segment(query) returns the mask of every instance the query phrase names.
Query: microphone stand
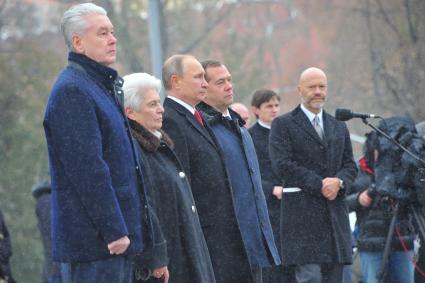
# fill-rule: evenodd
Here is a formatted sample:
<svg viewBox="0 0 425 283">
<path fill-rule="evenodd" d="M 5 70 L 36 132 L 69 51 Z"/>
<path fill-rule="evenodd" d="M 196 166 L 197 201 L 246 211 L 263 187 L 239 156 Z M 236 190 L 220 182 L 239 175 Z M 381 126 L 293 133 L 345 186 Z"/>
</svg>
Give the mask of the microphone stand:
<svg viewBox="0 0 425 283">
<path fill-rule="evenodd" d="M 395 199 L 395 204 L 393 209 L 393 213 L 384 248 L 382 261 L 381 262 L 380 268 L 376 276 L 377 282 L 381 282 L 384 277 L 386 273 L 386 267 L 391 249 L 391 244 L 394 232 L 395 224 L 399 213 L 400 205 L 399 200 Z M 366 118 L 362 118 L 363 123 L 370 127 L 374 130 L 397 146 L 412 157 L 421 163 L 425 166 L 425 162 L 396 141 L 396 140 L 380 129 L 367 121 Z M 417 226 L 419 229 L 419 234 L 421 239 L 425 244 L 425 218 L 423 213 L 418 212 L 416 207 L 409 203 L 408 207 L 409 211 L 411 211 L 413 215 L 413 218 L 416 222 Z"/>
</svg>

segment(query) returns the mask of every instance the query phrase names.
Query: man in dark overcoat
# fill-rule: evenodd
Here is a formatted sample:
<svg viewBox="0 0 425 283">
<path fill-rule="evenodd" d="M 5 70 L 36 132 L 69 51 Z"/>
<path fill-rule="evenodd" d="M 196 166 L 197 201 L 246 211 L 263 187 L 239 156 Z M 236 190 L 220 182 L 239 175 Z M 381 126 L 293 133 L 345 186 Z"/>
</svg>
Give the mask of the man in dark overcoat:
<svg viewBox="0 0 425 283">
<path fill-rule="evenodd" d="M 281 178 L 285 187 L 281 208 L 281 228 L 282 260 L 284 265 L 296 265 L 296 282 L 342 282 L 343 265 L 351 262 L 352 249 L 348 213 L 344 200 L 345 190 L 355 178 L 357 172 L 356 165 L 353 159 L 352 148 L 349 133 L 346 125 L 325 112 L 323 108 L 327 95 L 327 79 L 325 73 L 317 68 L 309 68 L 300 75 L 297 91 L 302 103 L 292 111 L 273 120 L 270 137 L 270 155 L 275 174 Z"/>
<path fill-rule="evenodd" d="M 206 97 L 207 83 L 204 76 L 205 71 L 197 59 L 189 55 L 175 55 L 166 60 L 163 69 L 163 83 L 167 93 L 167 97 L 164 102 L 164 115 L 163 128 L 174 141 L 174 149 L 180 160 L 191 185 L 192 191 L 198 211 L 200 221 L 210 254 L 217 283 L 253 282 L 250 266 L 244 247 L 237 219 L 235 214 L 234 201 L 222 153 L 214 137 L 209 130 L 208 126 L 194 107 Z"/>
<path fill-rule="evenodd" d="M 51 91 L 45 112 L 44 125 L 49 155 L 52 192 L 52 248 L 53 260 L 61 262 L 62 279 L 77 282 L 132 282 L 132 257 L 142 251 L 145 233 L 142 233 L 142 226 L 146 222 L 150 223 L 150 218 L 142 207 L 146 204 L 144 191 L 140 191 L 142 180 L 140 168 L 120 101 L 122 96 L 122 80 L 116 71 L 109 66 L 116 61 L 117 40 L 114 35 L 114 29 L 104 9 L 92 3 L 84 3 L 72 7 L 64 13 L 61 26 L 64 37 L 70 51 L 68 56 L 69 64 L 60 74 Z"/>
<path fill-rule="evenodd" d="M 262 185 L 264 193 L 267 203 L 270 220 L 274 234 L 276 245 L 280 253 L 280 208 L 283 191 L 282 180 L 275 175 L 272 169 L 269 153 L 269 139 L 271 124 L 274 119 L 279 115 L 280 107 L 280 98 L 278 94 L 272 90 L 268 89 L 259 89 L 254 92 L 251 101 L 252 111 L 257 119 L 256 123 L 249 129 L 255 148 L 257 155 L 261 173 Z M 292 269 L 286 268 L 283 269 L 281 265 L 272 267 L 263 270 L 263 283 L 270 283 L 283 282 L 287 283 L 291 282 L 292 274 Z"/>
<path fill-rule="evenodd" d="M 52 251 L 51 228 L 51 187 L 50 182 L 46 181 L 42 181 L 32 188 L 32 194 L 36 202 L 35 207 L 35 212 L 36 214 L 38 227 L 40 232 L 43 246 L 43 250 L 44 260 L 42 276 L 42 283 L 55 282 L 60 282 L 61 278 L 60 273 L 60 264 L 56 262 L 52 261 Z"/>
<path fill-rule="evenodd" d="M 204 116 L 223 153 L 231 187 L 231 195 L 245 251 L 249 261 L 254 282 L 262 282 L 262 269 L 281 264 L 275 243 L 268 213 L 267 206 L 262 188 L 260 170 L 257 157 L 252 139 L 248 131 L 244 126 L 245 122 L 236 112 L 229 108 L 233 101 L 233 92 L 232 77 L 226 66 L 217 60 L 207 60 L 202 62 L 205 72 L 205 76 L 208 83 L 207 97 L 197 107 Z"/>
</svg>

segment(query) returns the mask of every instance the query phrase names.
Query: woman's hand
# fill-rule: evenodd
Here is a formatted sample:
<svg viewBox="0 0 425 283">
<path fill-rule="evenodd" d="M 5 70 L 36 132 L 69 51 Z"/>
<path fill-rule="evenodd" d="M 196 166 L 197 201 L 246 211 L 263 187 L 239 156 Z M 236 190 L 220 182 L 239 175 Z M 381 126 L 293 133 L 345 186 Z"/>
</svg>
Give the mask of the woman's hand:
<svg viewBox="0 0 425 283">
<path fill-rule="evenodd" d="M 162 282 L 167 283 L 168 283 L 169 279 L 169 272 L 167 266 L 165 266 L 153 270 L 152 272 L 152 276 L 159 279 L 159 278 L 163 278 L 165 280 Z"/>
</svg>

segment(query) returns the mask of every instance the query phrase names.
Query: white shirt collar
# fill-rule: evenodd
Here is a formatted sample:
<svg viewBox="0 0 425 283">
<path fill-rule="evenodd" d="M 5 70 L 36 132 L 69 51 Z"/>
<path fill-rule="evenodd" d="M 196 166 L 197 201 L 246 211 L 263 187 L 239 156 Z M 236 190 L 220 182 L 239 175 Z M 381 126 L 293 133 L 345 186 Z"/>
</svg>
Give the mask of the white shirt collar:
<svg viewBox="0 0 425 283">
<path fill-rule="evenodd" d="M 173 100 L 184 107 L 194 115 L 195 111 L 195 107 L 194 109 L 193 107 L 182 100 L 173 96 L 169 95 L 167 97 Z"/>
<path fill-rule="evenodd" d="M 260 120 L 258 120 L 258 124 L 261 126 L 270 130 L 271 128 L 271 126 L 265 123 Z"/>
<path fill-rule="evenodd" d="M 312 123 L 315 116 L 318 116 L 319 120 L 319 124 L 323 130 L 323 118 L 322 120 L 323 115 L 323 111 L 322 108 L 318 114 L 316 114 L 310 111 L 302 104 L 301 103 L 301 108 L 302 110 L 306 115 L 311 123 Z"/>
<path fill-rule="evenodd" d="M 226 112 L 222 114 L 224 118 L 225 117 L 230 117 L 232 120 L 232 118 L 228 109 L 226 109 Z"/>
</svg>

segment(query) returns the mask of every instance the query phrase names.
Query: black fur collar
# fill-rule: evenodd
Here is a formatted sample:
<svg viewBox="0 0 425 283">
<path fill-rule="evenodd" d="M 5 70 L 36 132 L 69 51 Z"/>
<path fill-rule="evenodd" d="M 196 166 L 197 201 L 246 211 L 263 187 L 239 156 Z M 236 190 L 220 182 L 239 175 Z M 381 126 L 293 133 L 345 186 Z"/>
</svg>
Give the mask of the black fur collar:
<svg viewBox="0 0 425 283">
<path fill-rule="evenodd" d="M 160 130 L 159 131 L 161 134 L 161 139 L 160 139 L 152 133 L 136 122 L 132 120 L 129 120 L 133 137 L 137 140 L 144 149 L 151 152 L 156 152 L 162 143 L 168 144 L 168 147 L 173 148 L 174 146 L 173 142 L 171 139 L 164 131 Z"/>
<path fill-rule="evenodd" d="M 196 107 L 196 109 L 202 113 L 205 120 L 211 124 L 218 123 L 223 120 L 223 114 L 218 111 L 211 106 L 207 104 L 204 102 L 200 102 Z M 230 108 L 228 108 L 229 113 L 234 121 L 241 127 L 245 126 L 245 122 L 238 113 L 234 111 Z"/>
</svg>

